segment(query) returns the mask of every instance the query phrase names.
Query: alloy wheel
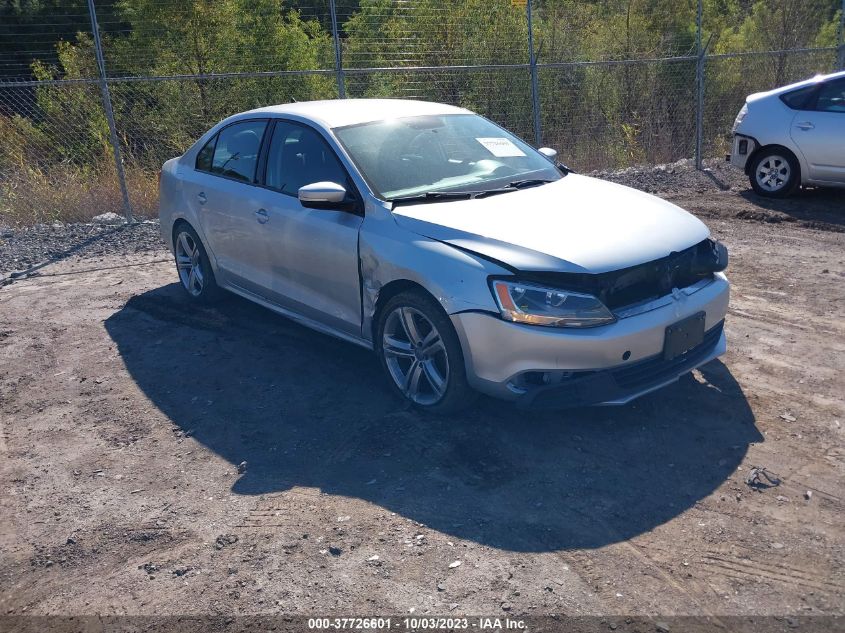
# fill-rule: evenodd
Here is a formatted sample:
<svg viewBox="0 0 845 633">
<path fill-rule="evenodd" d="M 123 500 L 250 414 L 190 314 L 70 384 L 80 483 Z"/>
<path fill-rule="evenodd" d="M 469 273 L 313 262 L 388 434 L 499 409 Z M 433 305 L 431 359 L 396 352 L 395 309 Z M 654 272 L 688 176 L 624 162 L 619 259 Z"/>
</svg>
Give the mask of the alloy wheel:
<svg viewBox="0 0 845 633">
<path fill-rule="evenodd" d="M 421 405 L 433 405 L 440 401 L 445 394 L 449 379 L 449 367 L 447 351 L 440 332 L 423 312 L 408 306 L 398 306 L 386 317 L 382 340 L 382 351 L 389 374 L 399 389 L 412 401 Z"/>
<path fill-rule="evenodd" d="M 182 231 L 178 236 L 176 242 L 175 254 L 177 267 L 181 283 L 191 296 L 198 297 L 202 292 L 204 284 L 204 275 L 202 264 L 200 248 L 192 236 L 187 232 Z"/>
<path fill-rule="evenodd" d="M 760 161 L 756 170 L 755 177 L 759 186 L 766 191 L 774 193 L 780 191 L 787 185 L 790 180 L 792 170 L 789 162 L 785 157 L 778 155 L 771 155 Z"/>
</svg>

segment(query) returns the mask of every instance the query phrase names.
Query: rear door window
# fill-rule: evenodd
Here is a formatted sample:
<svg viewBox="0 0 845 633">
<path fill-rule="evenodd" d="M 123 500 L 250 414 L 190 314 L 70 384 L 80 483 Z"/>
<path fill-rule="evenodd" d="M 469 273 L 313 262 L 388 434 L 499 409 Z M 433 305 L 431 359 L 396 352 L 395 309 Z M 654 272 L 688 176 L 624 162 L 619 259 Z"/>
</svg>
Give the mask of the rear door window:
<svg viewBox="0 0 845 633">
<path fill-rule="evenodd" d="M 820 87 L 816 103 L 815 109 L 819 111 L 830 112 L 840 112 L 845 113 L 845 78 L 826 82 Z"/>
<path fill-rule="evenodd" d="M 239 122 L 228 126 L 219 132 L 216 144 L 214 148 L 211 172 L 226 177 L 251 183 L 256 181 L 256 172 L 262 140 L 267 124 L 267 120 Z"/>
</svg>

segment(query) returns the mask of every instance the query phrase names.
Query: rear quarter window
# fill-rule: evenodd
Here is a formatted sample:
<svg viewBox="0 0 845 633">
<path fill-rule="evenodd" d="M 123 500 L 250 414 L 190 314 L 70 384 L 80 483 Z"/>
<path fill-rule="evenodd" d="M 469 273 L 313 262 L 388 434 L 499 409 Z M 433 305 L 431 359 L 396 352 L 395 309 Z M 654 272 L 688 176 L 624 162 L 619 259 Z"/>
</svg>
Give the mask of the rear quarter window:
<svg viewBox="0 0 845 633">
<path fill-rule="evenodd" d="M 210 139 L 200 151 L 197 156 L 195 168 L 201 171 L 211 171 L 213 157 L 215 146 L 217 139 L 217 134 Z"/>
<path fill-rule="evenodd" d="M 780 98 L 790 109 L 799 110 L 808 109 L 808 106 L 816 92 L 817 86 L 813 85 L 786 93 L 780 96 Z"/>
</svg>

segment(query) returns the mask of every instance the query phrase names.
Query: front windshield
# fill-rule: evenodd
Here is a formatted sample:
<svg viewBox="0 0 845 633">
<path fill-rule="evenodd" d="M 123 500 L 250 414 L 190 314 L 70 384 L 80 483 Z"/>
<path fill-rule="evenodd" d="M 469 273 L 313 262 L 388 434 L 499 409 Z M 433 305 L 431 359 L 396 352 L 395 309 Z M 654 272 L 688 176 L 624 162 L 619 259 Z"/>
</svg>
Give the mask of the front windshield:
<svg viewBox="0 0 845 633">
<path fill-rule="evenodd" d="M 505 186 L 516 180 L 534 179 L 552 181 L 560 178 L 561 174 L 549 160 L 521 140 L 484 118 L 473 114 L 404 117 L 339 128 L 333 131 L 376 194 L 387 201 L 432 192 L 487 191 Z"/>
</svg>

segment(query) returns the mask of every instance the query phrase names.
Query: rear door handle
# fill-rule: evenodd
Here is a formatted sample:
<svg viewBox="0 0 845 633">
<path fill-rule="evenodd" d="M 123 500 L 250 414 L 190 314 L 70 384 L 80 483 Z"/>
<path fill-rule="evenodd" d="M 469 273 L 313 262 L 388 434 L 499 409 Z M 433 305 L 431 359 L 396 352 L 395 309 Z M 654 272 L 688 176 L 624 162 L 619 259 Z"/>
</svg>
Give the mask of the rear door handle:
<svg viewBox="0 0 845 633">
<path fill-rule="evenodd" d="M 804 121 L 806 122 L 801 122 L 796 124 L 796 127 L 806 131 L 812 129 L 815 127 L 813 123 L 808 121 Z"/>
<path fill-rule="evenodd" d="M 257 221 L 261 224 L 266 224 L 269 220 L 269 216 L 266 210 L 262 208 L 254 212 L 256 216 Z"/>
<path fill-rule="evenodd" d="M 202 205 L 206 204 L 207 200 L 207 196 L 204 192 L 200 192 L 197 196 L 199 203 Z"/>
</svg>

